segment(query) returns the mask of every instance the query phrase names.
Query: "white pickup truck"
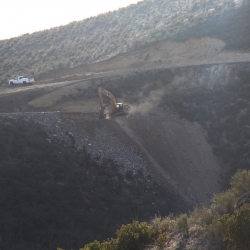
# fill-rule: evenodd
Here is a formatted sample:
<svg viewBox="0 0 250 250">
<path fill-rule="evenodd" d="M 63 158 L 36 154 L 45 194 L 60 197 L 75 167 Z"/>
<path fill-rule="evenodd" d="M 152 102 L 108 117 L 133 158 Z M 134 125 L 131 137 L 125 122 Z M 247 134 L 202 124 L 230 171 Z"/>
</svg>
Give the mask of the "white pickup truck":
<svg viewBox="0 0 250 250">
<path fill-rule="evenodd" d="M 15 83 L 15 85 L 20 84 L 28 84 L 36 82 L 34 80 L 34 78 L 25 78 L 22 76 L 18 76 L 14 78 L 10 80 L 9 81 L 9 85 L 13 86 Z"/>
</svg>

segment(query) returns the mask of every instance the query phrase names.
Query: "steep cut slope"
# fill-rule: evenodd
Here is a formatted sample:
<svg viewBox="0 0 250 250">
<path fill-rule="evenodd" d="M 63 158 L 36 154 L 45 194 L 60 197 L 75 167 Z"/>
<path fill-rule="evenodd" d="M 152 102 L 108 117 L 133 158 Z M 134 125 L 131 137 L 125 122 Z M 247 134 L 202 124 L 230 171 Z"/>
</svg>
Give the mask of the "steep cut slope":
<svg viewBox="0 0 250 250">
<path fill-rule="evenodd" d="M 230 178 L 235 171 L 239 168 L 249 168 L 248 151 L 249 153 L 248 126 L 249 120 L 247 115 L 249 90 L 248 91 L 249 77 L 249 63 L 232 63 L 228 64 L 206 65 L 195 67 L 176 68 L 166 69 L 150 70 L 99 79 L 92 82 L 86 94 L 92 103 L 93 98 L 98 98 L 96 90 L 91 91 L 91 88 L 101 86 L 112 92 L 120 100 L 132 104 L 134 110 L 147 114 L 152 108 L 157 106 L 164 107 L 164 105 L 171 109 L 184 119 L 193 122 L 197 122 L 203 127 L 207 134 L 206 138 L 213 147 L 213 152 L 220 158 L 220 163 L 223 167 L 222 179 L 223 181 L 223 187 L 227 187 Z M 72 98 L 66 95 L 63 99 L 58 100 L 58 107 L 66 108 L 67 99 L 72 105 Z M 78 93 L 74 98 L 80 98 L 86 95 Z M 77 108 L 84 110 L 84 105 L 80 106 L 76 103 Z"/>
<path fill-rule="evenodd" d="M 178 67 L 183 66 L 209 64 L 235 62 L 246 62 L 250 61 L 250 53 L 246 51 L 225 51 L 226 44 L 222 40 L 206 37 L 198 39 L 191 39 L 184 42 L 164 41 L 156 42 L 150 45 L 144 46 L 132 51 L 120 54 L 107 60 L 87 65 L 81 65 L 76 67 L 63 70 L 54 71 L 40 78 L 42 82 L 46 79 L 55 80 L 62 80 L 66 78 L 70 79 L 86 77 L 86 74 L 90 74 L 102 72 L 103 73 L 108 71 L 113 72 L 117 71 L 118 75 L 123 69 L 126 73 L 126 69 L 131 70 L 138 70 L 154 68 Z"/>
<path fill-rule="evenodd" d="M 165 185 L 188 201 L 190 200 L 197 204 L 201 204 L 206 202 L 210 199 L 212 195 L 220 190 L 219 179 L 219 175 L 221 172 L 217 159 L 213 154 L 211 147 L 207 142 L 204 133 L 198 124 L 192 124 L 180 119 L 169 110 L 163 110 L 159 109 L 152 109 L 149 115 L 137 115 L 129 119 L 117 119 L 118 123 L 121 127 L 144 151 L 150 161 L 150 170 L 157 175 Z"/>
<path fill-rule="evenodd" d="M 156 179 L 160 181 L 166 185 L 167 190 L 177 194 L 189 203 L 203 203 L 208 201 L 212 195 L 220 189 L 219 180 L 220 169 L 209 145 L 207 144 L 205 136 L 198 124 L 192 124 L 184 121 L 175 116 L 171 110 L 163 108 L 156 107 L 155 96 L 159 95 L 159 102 L 162 96 L 159 93 L 160 89 L 151 90 L 149 100 L 144 103 L 139 100 L 132 107 L 132 117 L 114 119 L 120 127 L 114 127 L 111 121 L 102 122 L 98 120 L 98 108 L 97 86 L 105 86 L 105 82 L 111 80 L 109 88 L 114 84 L 111 76 L 107 78 L 95 79 L 78 82 L 65 85 L 48 92 L 39 92 L 38 96 L 34 94 L 33 98 L 25 100 L 25 92 L 17 94 L 23 94 L 23 98 L 24 102 L 20 105 L 20 110 L 25 111 L 53 111 L 57 110 L 71 112 L 83 112 L 82 122 L 84 122 L 81 126 L 76 122 L 69 128 L 61 128 L 60 132 L 55 134 L 61 134 L 62 140 L 69 137 L 66 136 L 68 130 L 75 135 L 75 142 L 74 146 L 79 150 L 84 146 L 88 149 L 94 158 L 102 160 L 106 158 L 111 159 L 115 162 L 123 166 L 127 171 L 132 172 L 139 170 L 145 176 L 150 173 L 154 175 Z M 131 143 L 141 150 L 144 158 L 138 156 L 133 157 L 133 150 L 126 153 L 126 139 L 120 136 L 125 132 L 132 139 Z M 134 93 L 139 98 L 143 98 L 145 93 L 141 93 L 136 85 Z M 56 131 L 62 124 L 60 121 L 57 126 L 53 125 L 48 125 L 51 131 Z M 115 86 L 117 87 L 121 86 L 121 90 L 126 88 L 126 85 L 122 86 L 116 81 Z M 141 87 L 146 89 L 150 86 L 144 83 Z M 36 113 L 30 113 L 28 117 L 36 117 Z M 43 122 L 42 118 L 36 121 L 40 123 Z M 134 77 L 127 77 L 130 82 Z M 25 116 L 25 114 L 20 113 L 20 117 Z M 5 96 L 6 100 L 12 96 Z M 114 132 L 116 139 L 112 139 Z M 127 89 L 131 93 L 132 89 Z M 83 128 L 89 124 L 88 128 Z M 119 128 L 121 131 L 119 136 Z"/>
<path fill-rule="evenodd" d="M 182 212 L 187 210 L 190 203 L 197 204 L 209 202 L 212 194 L 218 190 L 227 188 L 231 175 L 239 168 L 250 169 L 249 100 L 250 63 L 232 63 L 149 70 L 126 73 L 74 82 L 56 83 L 17 88 L 2 88 L 0 95 L 1 119 L 0 130 L 2 134 L 0 163 L 0 168 L 3 178 L 2 196 L 18 193 L 2 204 L 8 225 L 4 230 L 5 235 L 15 235 L 20 240 L 30 236 L 30 245 L 22 240 L 22 247 L 33 249 L 41 245 L 41 249 L 52 248 L 51 241 L 43 239 L 53 237 L 53 248 L 58 242 L 62 242 L 67 246 L 83 246 L 82 240 L 84 229 L 87 243 L 93 238 L 101 239 L 112 236 L 117 224 L 138 217 L 147 220 L 158 211 L 162 215 L 174 211 Z M 100 86 L 111 91 L 119 100 L 130 104 L 132 108 L 130 117 L 119 117 L 109 120 L 98 120 L 98 100 L 97 89 Z M 52 197 L 53 205 L 49 210 L 41 207 L 44 221 L 35 212 L 40 198 L 34 198 L 31 189 L 27 185 L 38 188 L 42 198 L 47 200 Z M 85 226 L 70 223 L 78 220 L 79 216 L 86 216 Z M 46 219 L 52 222 L 47 235 L 42 234 Z M 55 229 L 60 227 L 62 222 L 64 228 L 72 229 L 73 235 Z M 67 213 L 78 214 L 71 220 L 60 220 L 59 215 L 67 219 Z M 8 236 L 1 241 L 4 247 L 11 245 Z M 103 227 L 98 226 L 103 218 L 112 218 L 113 227 L 108 219 L 104 221 Z M 92 223 L 96 225 L 91 232 L 86 226 Z M 34 221 L 40 230 L 31 230 Z M 24 197 L 22 206 L 12 206 L 21 203 L 19 197 Z M 55 196 L 67 200 L 63 204 Z M 28 218 L 33 223 L 27 224 L 24 218 Z M 17 221 L 20 227 L 13 229 L 17 224 L 12 221 Z M 67 208 L 67 202 L 74 205 Z M 48 194 L 48 184 L 51 188 Z M 107 236 L 101 233 L 107 231 Z M 58 208 L 55 213 L 55 204 Z"/>
<path fill-rule="evenodd" d="M 43 125 L 47 132 L 50 140 L 56 140 L 67 147 L 72 146 L 76 152 L 81 152 L 85 149 L 92 159 L 99 164 L 103 164 L 103 161 L 109 159 L 119 166 L 118 173 L 122 175 L 125 182 L 129 182 L 130 175 L 135 176 L 140 174 L 139 181 L 147 182 L 151 180 L 160 182 L 169 193 L 175 194 L 189 204 L 198 204 L 207 202 L 220 188 L 219 183 L 219 177 L 220 169 L 210 147 L 206 141 L 205 136 L 200 127 L 183 121 L 172 115 L 170 111 L 164 111 L 148 115 L 127 118 L 118 118 L 114 120 L 98 120 L 98 115 L 79 114 L 70 113 L 63 115 L 59 113 L 17 113 L 2 115 L 0 117 L 7 117 L 19 121 L 31 121 Z"/>
<path fill-rule="evenodd" d="M 47 250 L 61 248 L 67 249 L 78 249 L 90 241 L 95 239 L 102 240 L 113 235 L 119 225 L 130 222 L 131 218 L 137 218 L 141 220 L 147 220 L 158 213 L 166 215 L 170 212 L 183 212 L 187 207 L 181 198 L 167 191 L 152 177 L 145 177 L 136 171 L 126 175 L 122 172 L 123 166 L 107 158 L 100 164 L 88 154 L 94 151 L 90 149 L 86 150 L 81 148 L 85 145 L 80 143 L 81 151 L 76 149 L 73 136 L 78 136 L 71 131 L 76 128 L 72 122 L 77 120 L 81 132 L 87 132 L 81 137 L 89 140 L 87 144 L 94 143 L 95 139 L 91 132 L 95 129 L 103 132 L 102 137 L 107 136 L 104 122 L 97 123 L 80 116 L 71 117 L 63 116 L 57 113 L 30 113 L 20 114 L 0 114 L 0 132 L 1 138 L 0 147 L 1 151 L 0 158 L 0 191 L 1 229 L 0 248 L 12 250 Z M 118 138 L 109 137 L 107 142 L 111 148 L 115 148 L 114 142 L 118 143 Z M 125 157 L 130 152 L 128 139 L 124 153 Z M 116 131 L 116 125 L 111 123 L 109 127 Z M 122 134 L 119 130 L 120 138 Z M 64 137 L 63 144 L 61 138 Z"/>
</svg>

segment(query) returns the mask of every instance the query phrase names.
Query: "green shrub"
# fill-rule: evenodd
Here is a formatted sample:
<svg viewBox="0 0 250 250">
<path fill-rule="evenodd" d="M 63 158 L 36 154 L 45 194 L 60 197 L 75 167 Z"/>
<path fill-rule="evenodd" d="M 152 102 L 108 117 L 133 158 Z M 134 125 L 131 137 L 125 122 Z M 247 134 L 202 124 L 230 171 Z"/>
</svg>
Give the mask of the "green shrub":
<svg viewBox="0 0 250 250">
<path fill-rule="evenodd" d="M 210 224 L 211 224 L 213 219 L 213 215 L 211 210 L 205 206 L 200 207 L 202 208 L 195 208 L 191 214 L 190 213 L 189 219 L 189 223 L 192 224 L 201 225 L 199 226 L 205 227 Z"/>
<path fill-rule="evenodd" d="M 151 222 L 151 227 L 154 231 L 171 232 L 175 230 L 176 226 L 176 222 L 172 214 L 170 214 L 170 215 L 164 218 L 159 217 L 155 217 Z"/>
<path fill-rule="evenodd" d="M 154 244 L 158 246 L 163 247 L 169 239 L 170 238 L 168 233 L 163 231 L 162 233 L 162 231 L 158 231 L 158 235 L 154 242 Z"/>
<path fill-rule="evenodd" d="M 215 194 L 213 199 L 212 208 L 213 212 L 220 214 L 218 215 L 228 214 L 232 214 L 234 210 L 234 206 L 237 201 L 237 198 L 235 194 L 232 190 L 229 190 L 216 195 Z"/>
<path fill-rule="evenodd" d="M 101 243 L 98 241 L 96 240 L 92 242 L 84 246 L 86 247 L 83 248 L 79 250 L 101 250 Z"/>
<path fill-rule="evenodd" d="M 108 240 L 103 242 L 101 245 L 101 250 L 117 250 L 118 248 L 118 240 L 116 239 L 111 238 L 113 239 L 108 239 Z"/>
<path fill-rule="evenodd" d="M 144 222 L 139 223 L 138 221 L 134 221 L 130 224 L 124 225 L 122 225 L 120 229 L 116 231 L 118 242 L 118 250 L 126 250 L 130 249 L 137 250 L 143 249 L 146 245 L 152 242 L 153 238 L 153 234 L 148 223 Z"/>
<path fill-rule="evenodd" d="M 195 207 L 193 211 L 190 213 L 188 222 L 190 226 L 191 225 L 200 225 L 200 218 L 199 220 L 200 216 L 200 208 Z"/>
<path fill-rule="evenodd" d="M 177 229 L 188 234 L 188 219 L 187 214 L 181 214 L 180 216 L 176 218 L 176 225 Z"/>
<path fill-rule="evenodd" d="M 93 242 L 85 245 L 84 248 L 78 249 L 81 250 L 117 250 L 118 248 L 118 243 L 117 239 L 109 239 L 101 243 L 100 242 L 96 240 Z"/>
<path fill-rule="evenodd" d="M 230 246 L 235 246 L 237 250 L 246 250 L 250 249 L 250 205 L 248 204 L 244 204 L 240 209 L 236 210 L 235 211 L 232 215 L 224 215 L 220 220 L 220 222 L 225 233 L 225 237 L 224 240 L 226 240 Z"/>
<path fill-rule="evenodd" d="M 108 239 L 101 243 L 96 240 L 93 242 L 86 245 L 79 250 L 129 250 L 131 249 L 136 250 L 140 250 L 145 248 L 149 243 L 154 243 L 161 246 L 165 244 L 169 237 L 167 232 L 153 230 L 148 223 L 144 222 L 133 221 L 131 224 L 123 225 L 118 229 L 116 233 L 117 237 L 116 239 Z"/>
<path fill-rule="evenodd" d="M 219 246 L 223 245 L 223 237 L 224 233 L 222 227 L 222 226 L 218 218 L 219 217 L 215 217 L 212 221 L 212 223 L 210 224 L 204 229 L 203 236 L 218 246 L 221 245 Z"/>
<path fill-rule="evenodd" d="M 232 177 L 231 182 L 232 188 L 214 196 L 211 207 L 202 206 L 201 208 L 195 208 L 189 216 L 186 214 L 182 214 L 176 218 L 172 214 L 164 218 L 156 217 L 152 220 L 150 225 L 145 222 L 134 221 L 130 224 L 124 225 L 116 232 L 117 238 L 105 241 L 101 244 L 97 241 L 87 245 L 81 250 L 139 250 L 144 249 L 147 245 L 152 244 L 158 247 L 163 247 L 170 240 L 169 232 L 176 230 L 183 232 L 185 234 L 195 235 L 195 237 L 199 239 L 203 238 L 207 242 L 208 246 L 216 246 L 216 249 L 225 249 L 226 243 L 238 250 L 245 250 L 250 249 L 250 204 L 244 205 L 239 209 L 235 211 L 235 205 L 237 201 L 237 197 L 248 190 L 249 190 L 250 176 L 250 171 L 244 170 L 240 170 Z"/>
<path fill-rule="evenodd" d="M 250 171 L 248 170 L 238 170 L 234 176 L 231 179 L 230 183 L 233 191 L 239 196 L 247 192 L 248 191 L 250 191 Z"/>
</svg>

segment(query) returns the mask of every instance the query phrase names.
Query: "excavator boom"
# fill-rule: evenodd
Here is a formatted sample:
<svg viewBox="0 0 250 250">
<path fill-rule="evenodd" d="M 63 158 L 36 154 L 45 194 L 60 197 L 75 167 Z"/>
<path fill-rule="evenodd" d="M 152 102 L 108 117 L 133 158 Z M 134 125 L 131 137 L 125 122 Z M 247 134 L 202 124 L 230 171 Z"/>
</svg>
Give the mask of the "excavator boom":
<svg viewBox="0 0 250 250">
<path fill-rule="evenodd" d="M 105 118 L 106 116 L 110 117 L 113 115 L 119 115 L 126 114 L 129 110 L 130 109 L 128 105 L 127 104 L 119 103 L 116 102 L 116 99 L 112 93 L 104 89 L 100 88 L 99 87 L 98 91 L 100 106 L 99 117 L 101 118 Z M 106 114 L 105 111 L 106 104 L 104 104 L 103 99 L 103 95 L 107 96 L 109 98 L 110 102 L 110 108 L 108 112 Z"/>
<path fill-rule="evenodd" d="M 98 90 L 99 99 L 100 107 L 99 116 L 100 118 L 104 118 L 105 116 L 105 106 L 107 105 L 104 105 L 102 93 L 102 89 L 100 87 Z"/>
</svg>

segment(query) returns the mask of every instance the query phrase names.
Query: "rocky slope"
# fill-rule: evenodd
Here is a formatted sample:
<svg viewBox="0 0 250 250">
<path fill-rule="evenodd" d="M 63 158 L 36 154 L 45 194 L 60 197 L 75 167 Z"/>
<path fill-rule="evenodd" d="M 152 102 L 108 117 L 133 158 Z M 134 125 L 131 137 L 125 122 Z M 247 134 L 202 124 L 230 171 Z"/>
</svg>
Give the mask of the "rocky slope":
<svg viewBox="0 0 250 250">
<path fill-rule="evenodd" d="M 68 246 L 82 246 L 93 239 L 101 240 L 111 235 L 115 230 L 117 222 L 122 223 L 119 219 L 127 221 L 139 213 L 144 221 L 150 218 L 158 211 L 163 215 L 173 212 L 183 212 L 193 205 L 210 202 L 211 195 L 216 192 L 227 187 L 229 178 L 239 168 L 249 168 L 249 136 L 248 129 L 249 63 L 233 63 L 229 64 L 207 65 L 128 72 L 120 74 L 83 80 L 9 88 L 2 88 L 0 102 L 3 140 L 1 159 L 1 172 L 7 176 L 10 183 L 19 178 L 19 174 L 12 176 L 13 171 L 21 174 L 23 183 L 29 183 L 34 178 L 28 174 L 37 163 L 45 174 L 37 173 L 36 178 L 44 178 L 38 182 L 47 181 L 57 190 L 58 183 L 67 183 L 67 188 L 78 190 L 75 199 L 85 201 L 77 206 L 89 212 L 84 213 L 89 219 L 87 224 L 98 225 L 98 220 L 102 205 L 107 209 L 106 217 L 113 219 L 112 223 L 106 221 L 99 231 L 94 227 L 84 239 L 80 236 L 76 239 L 63 237 L 63 232 L 55 237 L 54 245 L 61 241 Z M 121 101 L 129 103 L 132 108 L 130 117 L 119 117 L 109 120 L 98 120 L 98 99 L 97 90 L 99 86 L 108 89 Z M 19 188 L 20 198 L 24 194 L 27 202 L 22 206 L 22 211 L 34 200 L 33 193 L 26 195 L 27 188 Z M 42 147 L 35 140 L 25 139 L 21 136 L 34 130 L 34 126 L 40 126 L 39 131 L 29 137 L 42 139 Z M 42 224 L 38 221 L 38 231 L 34 231 L 31 242 L 40 235 Z M 39 187 L 42 197 L 47 196 L 47 189 L 43 185 Z M 78 185 L 70 187 L 76 180 L 79 184 L 83 179 L 87 186 Z M 17 129 L 16 136 L 5 132 L 13 128 Z M 87 228 L 82 226 L 74 235 L 78 235 Z M 94 198 L 101 193 L 103 203 L 98 203 L 99 199 Z M 11 204 L 21 203 L 14 196 Z M 14 218 L 15 211 L 14 207 L 8 218 Z M 77 170 L 74 176 L 70 175 L 72 167 Z M 105 201 L 107 198 L 112 205 L 112 210 Z M 7 235 L 12 225 L 8 224 L 8 230 L 4 231 Z M 2 242 L 3 246 L 11 243 L 7 240 Z M 62 173 L 60 178 L 55 175 L 58 171 Z M 120 207 L 130 207 L 125 212 Z M 27 218 L 37 220 L 27 213 Z M 102 189 L 104 183 L 108 183 L 106 189 Z M 91 189 L 95 190 L 95 196 L 91 195 Z M 62 199 L 70 199 L 61 193 Z M 58 229 L 59 223 L 51 223 Z M 6 195 L 9 191 L 3 190 L 2 195 Z M 32 148 L 37 146 L 37 154 Z M 107 195 L 112 193 L 112 201 Z M 89 204 L 97 208 L 93 211 Z M 104 229 L 109 224 L 110 231 Z M 70 179 L 61 179 L 69 175 Z M 67 214 L 67 209 L 60 212 Z M 67 166 L 66 170 L 59 166 Z M 127 215 L 121 217 L 120 212 Z M 113 191 L 114 185 L 118 191 Z M 55 165 L 57 171 L 52 170 Z M 49 232 L 53 234 L 53 227 Z M 86 174 L 91 170 L 91 175 Z M 93 163 L 93 167 L 87 169 Z M 10 191 L 14 187 L 10 185 Z M 112 217 L 113 212 L 117 215 Z M 74 216 L 73 221 L 78 219 Z M 52 150 L 53 154 L 48 154 Z M 31 156 L 35 153 L 36 157 Z"/>
<path fill-rule="evenodd" d="M 61 247 L 68 249 L 78 249 L 91 240 L 97 239 L 102 240 L 113 235 L 118 226 L 131 220 L 131 217 L 146 220 L 157 213 L 166 214 L 171 211 L 184 211 L 186 205 L 181 198 L 167 191 L 162 186 L 156 179 L 151 176 L 144 177 L 143 174 L 132 172 L 124 175 L 124 169 L 130 165 L 120 165 L 107 158 L 101 163 L 91 153 L 96 151 L 89 146 L 87 150 L 77 150 L 74 146 L 74 135 L 71 131 L 76 127 L 72 125 L 72 119 L 65 119 L 59 114 L 45 113 L 35 114 L 0 114 L 1 153 L 0 158 L 0 170 L 1 226 L 0 248 L 13 250 L 30 249 L 54 249 Z M 118 138 L 113 136 L 110 140 L 120 149 Z M 125 148 L 123 156 L 130 152 L 134 145 L 130 143 L 131 148 Z M 86 133 L 81 137 L 95 142 L 94 136 L 88 138 Z M 133 155 L 139 154 L 139 150 L 133 151 Z M 113 158 L 117 159 L 118 155 L 113 154 Z"/>
</svg>

